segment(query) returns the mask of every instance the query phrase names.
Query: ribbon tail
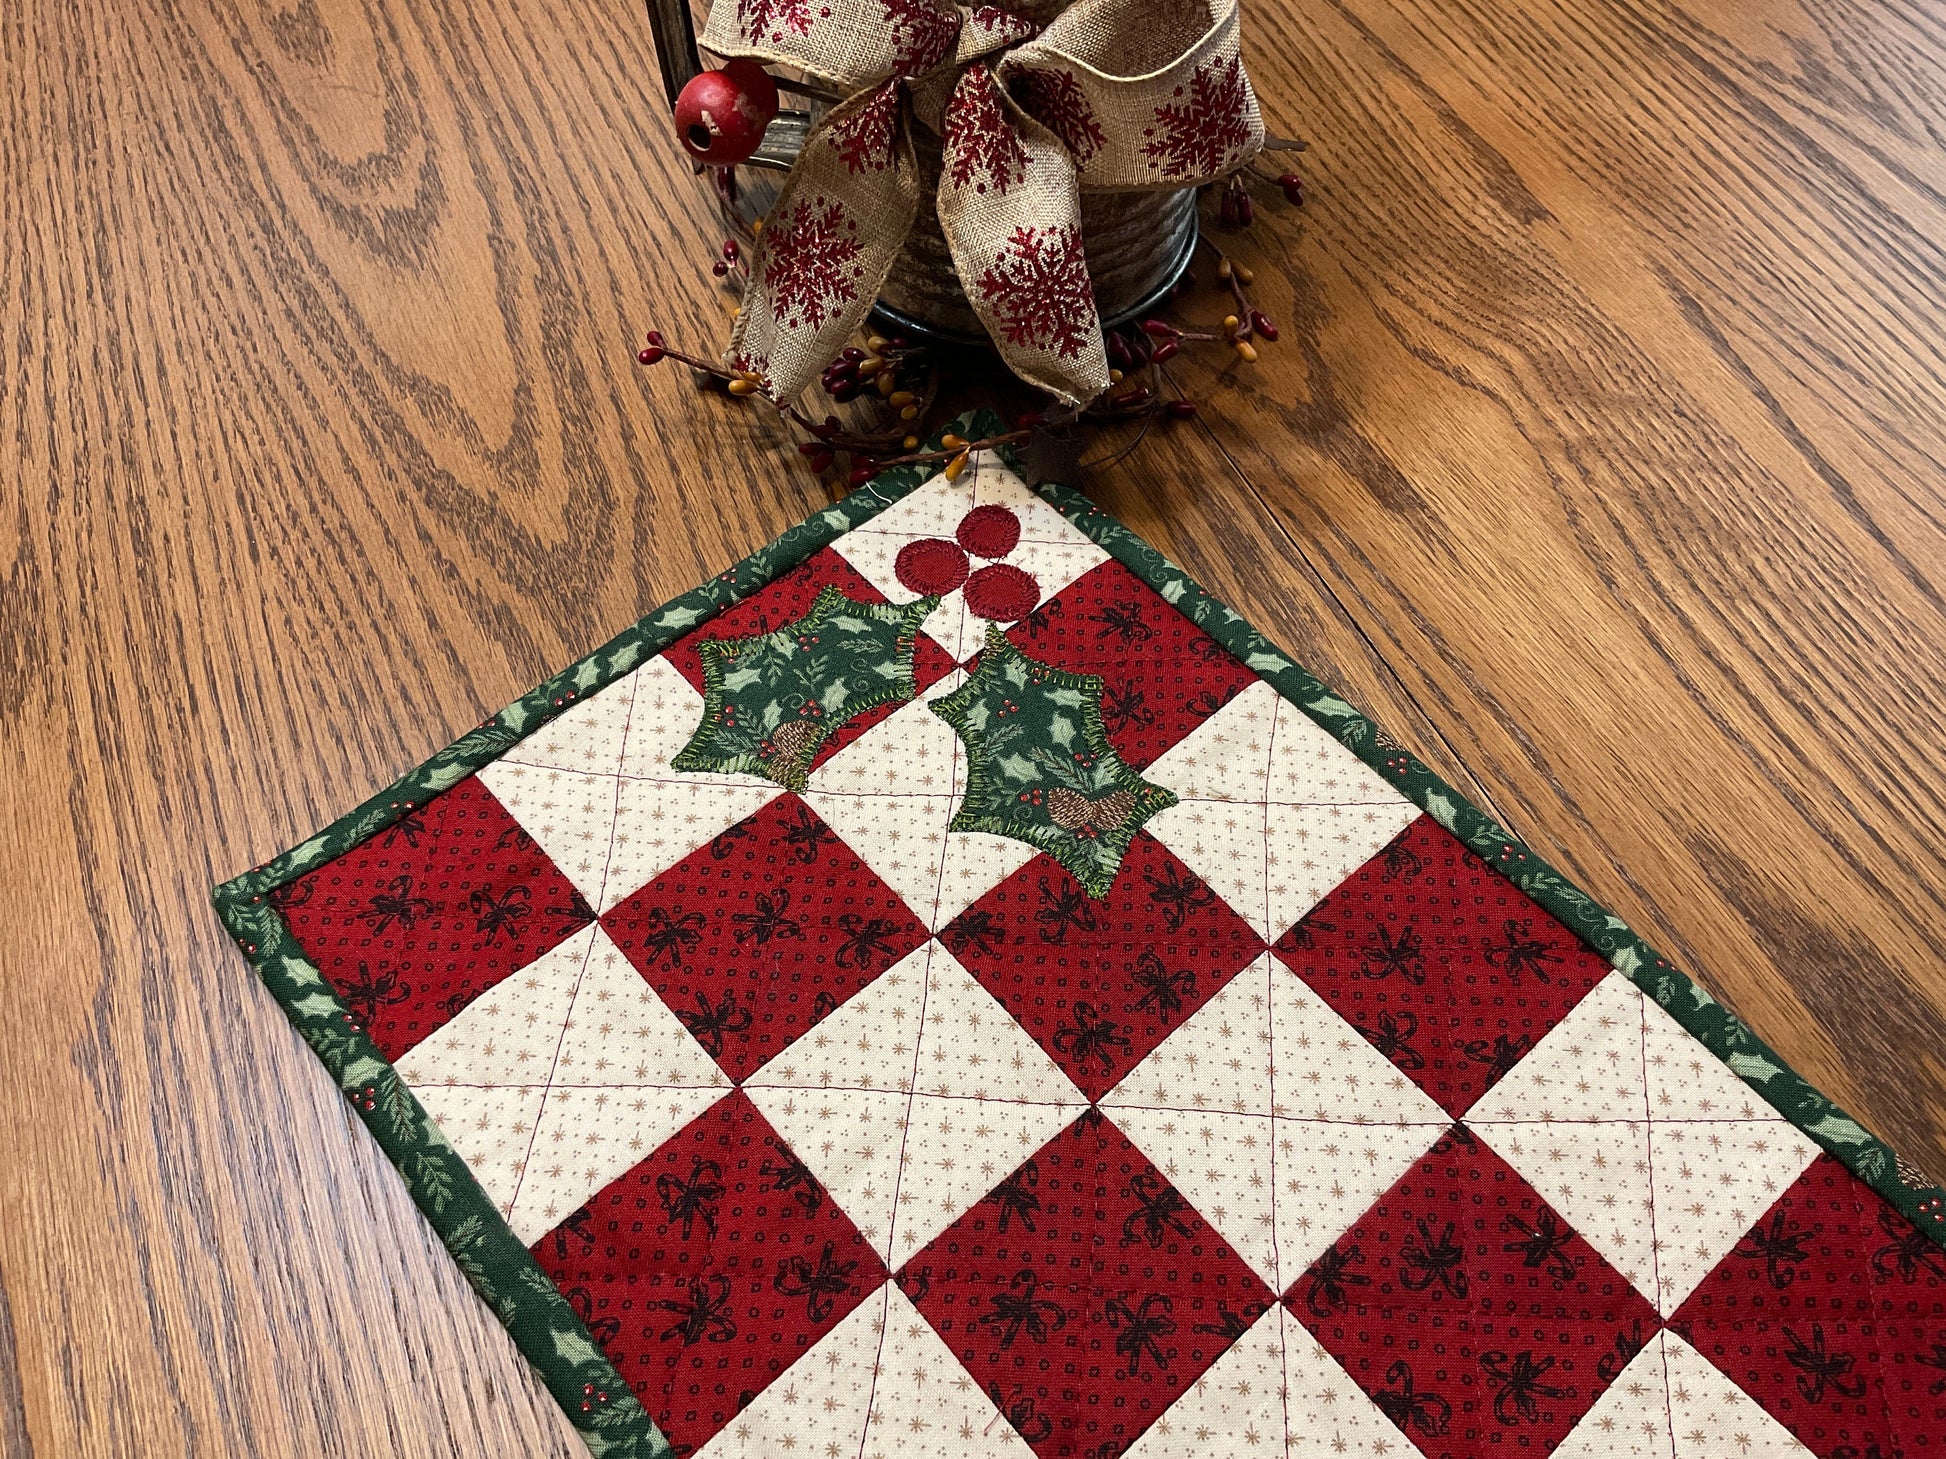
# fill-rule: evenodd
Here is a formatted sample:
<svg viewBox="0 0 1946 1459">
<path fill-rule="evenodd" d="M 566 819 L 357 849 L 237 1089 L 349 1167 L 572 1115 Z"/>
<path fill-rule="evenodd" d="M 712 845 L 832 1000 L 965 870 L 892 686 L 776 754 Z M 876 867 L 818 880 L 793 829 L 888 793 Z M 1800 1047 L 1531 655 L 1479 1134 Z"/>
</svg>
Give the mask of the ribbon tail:
<svg viewBox="0 0 1946 1459">
<path fill-rule="evenodd" d="M 794 399 L 844 347 L 867 317 L 916 217 L 921 188 L 899 81 L 851 97 L 826 115 L 809 138 L 768 215 L 750 263 L 750 278 L 725 359 L 731 368 L 758 375 L 767 394 L 780 402 Z"/>
<path fill-rule="evenodd" d="M 1107 389 L 1109 377 L 1099 318 L 1083 249 L 1075 166 L 1060 138 L 1027 116 L 1006 96 L 985 64 L 974 64 L 963 73 L 946 108 L 938 213 L 964 291 L 1010 369 L 1072 406 L 1083 406 Z"/>
</svg>

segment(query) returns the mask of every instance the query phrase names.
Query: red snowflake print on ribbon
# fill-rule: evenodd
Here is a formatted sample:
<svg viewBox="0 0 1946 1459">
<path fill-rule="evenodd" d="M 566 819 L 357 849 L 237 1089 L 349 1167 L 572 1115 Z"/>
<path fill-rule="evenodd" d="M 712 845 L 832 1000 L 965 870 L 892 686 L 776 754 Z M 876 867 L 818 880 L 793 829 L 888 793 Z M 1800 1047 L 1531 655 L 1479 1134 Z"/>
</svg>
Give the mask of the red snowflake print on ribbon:
<svg viewBox="0 0 1946 1459">
<path fill-rule="evenodd" d="M 1196 69 L 1186 89 L 1178 85 L 1172 93 L 1177 100 L 1155 109 L 1155 126 L 1145 129 L 1144 156 L 1166 176 L 1213 176 L 1226 169 L 1233 154 L 1248 146 L 1252 138 L 1248 118 L 1248 86 L 1239 55 L 1214 60 Z"/>
<path fill-rule="evenodd" d="M 976 193 L 985 194 L 990 186 L 1000 194 L 1024 180 L 1030 159 L 1001 105 L 998 87 L 986 67 L 971 68 L 955 89 L 945 116 L 948 160 L 952 184 L 960 189 L 971 185 Z"/>
<path fill-rule="evenodd" d="M 754 40 L 782 40 L 787 33 L 805 35 L 812 29 L 813 19 L 809 0 L 737 0 L 738 25 L 744 34 Z"/>
<path fill-rule="evenodd" d="M 1096 313 L 1079 227 L 1059 224 L 1047 227 L 1017 227 L 994 265 L 981 274 L 976 285 L 1010 343 L 1027 345 L 1066 358 L 1077 357 L 1096 334 Z"/>
<path fill-rule="evenodd" d="M 956 11 L 937 9 L 929 0 L 881 0 L 895 49 L 894 73 L 901 76 L 918 76 L 930 71 L 952 54 L 961 22 Z"/>
<path fill-rule="evenodd" d="M 1016 101 L 1032 116 L 1059 137 L 1069 150 L 1077 166 L 1084 166 L 1106 143 L 1106 137 L 1092 110 L 1084 91 L 1070 71 L 1035 70 L 1018 71 L 1010 80 L 1011 91 Z"/>
<path fill-rule="evenodd" d="M 892 82 L 878 89 L 871 99 L 850 115 L 832 123 L 829 135 L 833 149 L 851 174 L 883 171 L 894 163 L 899 113 L 899 92 L 897 82 Z"/>
<path fill-rule="evenodd" d="M 1038 34 L 1039 27 L 1025 17 L 1016 15 L 998 6 L 982 5 L 973 8 L 969 14 L 969 24 L 997 44 L 1016 44 Z"/>
<path fill-rule="evenodd" d="M 821 328 L 842 306 L 857 297 L 857 282 L 863 273 L 857 262 L 864 250 L 857 237 L 857 227 L 840 202 L 800 199 L 794 204 L 786 222 L 770 235 L 769 256 L 762 276 L 778 319 L 788 327 Z"/>
</svg>

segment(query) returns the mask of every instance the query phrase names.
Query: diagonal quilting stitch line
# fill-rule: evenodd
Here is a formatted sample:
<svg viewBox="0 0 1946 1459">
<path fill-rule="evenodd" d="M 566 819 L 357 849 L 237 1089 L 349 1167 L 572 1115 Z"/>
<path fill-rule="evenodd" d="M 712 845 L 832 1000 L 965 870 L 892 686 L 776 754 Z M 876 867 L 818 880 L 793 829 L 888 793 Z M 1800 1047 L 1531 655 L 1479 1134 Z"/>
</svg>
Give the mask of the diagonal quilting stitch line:
<svg viewBox="0 0 1946 1459">
<path fill-rule="evenodd" d="M 1677 1451 L 1678 1440 L 1676 1436 L 1668 1356 L 1668 1329 L 1660 1329 L 1656 1335 L 1663 1376 L 1665 1407 L 1668 1423 L 1671 1459 L 1683 1459 Z"/>
<path fill-rule="evenodd" d="M 514 1189 L 508 1199 L 507 1208 L 510 1218 L 517 1206 L 552 1092 L 568 1025 L 572 1020 L 589 961 L 601 939 L 591 937 L 588 952 L 576 977 L 547 1077 L 547 1086 L 540 1108 L 536 1113 L 533 1128 Z M 615 782 L 615 803 L 609 843 L 595 905 L 599 906 L 604 899 L 607 881 L 615 852 L 622 781 L 618 775 Z M 624 761 L 640 680 L 631 676 L 629 705 L 625 714 L 622 740 Z"/>
<path fill-rule="evenodd" d="M 1278 1151 L 1276 1112 L 1275 980 L 1280 963 L 1267 952 L 1261 958 L 1265 968 L 1265 1010 L 1267 1078 L 1271 1119 L 1269 1151 L 1270 1173 L 1269 1206 L 1272 1263 L 1275 1289 L 1271 1311 L 1278 1313 L 1277 1329 L 1280 1352 L 1279 1394 L 1283 1409 L 1286 1446 L 1291 1440 L 1288 1336 L 1280 1304 L 1286 1289 L 1277 1221 Z M 1267 797 L 1264 807 L 1263 847 L 1263 925 L 1274 938 L 1282 935 L 1273 925 L 1270 914 L 1271 893 L 1270 832 L 1271 804 Z M 1268 792 L 1275 762 L 1275 741 L 1279 716 L 1273 713 L 1266 746 L 1265 786 Z"/>
<path fill-rule="evenodd" d="M 917 1073 L 921 1053 L 926 1043 L 925 1011 L 929 999 L 932 976 L 933 948 L 943 948 L 935 935 L 927 939 L 928 952 L 920 1003 L 904 1125 L 901 1131 L 899 1156 L 894 1180 L 887 1231 L 887 1257 L 891 1256 L 898 1226 L 900 1196 L 906 1171 L 906 1152 L 918 1086 Z M 887 1321 L 881 1324 L 861 1431 L 858 1459 L 864 1459 L 889 1325 L 889 1298 L 888 1294 Z M 942 900 L 946 855 L 942 844 L 932 907 L 926 924 L 929 928 L 937 921 L 939 905 Z M 950 762 L 948 797 L 960 791 L 959 758 L 956 754 Z"/>
<path fill-rule="evenodd" d="M 1655 1124 L 1653 1116 L 1653 1101 L 1649 1092 L 1647 1049 L 1647 1011 L 1643 1000 L 1645 996 L 1637 992 L 1642 1068 L 1642 1082 L 1644 1125 L 1644 1144 L 1647 1152 L 1645 1178 L 1647 1186 L 1650 1228 L 1650 1249 L 1652 1292 L 1648 1300 L 1661 1320 L 1663 1305 L 1663 1288 L 1660 1272 L 1661 1239 L 1659 1229 L 1654 1178 L 1655 1150 Z M 1673 1411 L 1670 1423 L 1673 1431 Z"/>
</svg>

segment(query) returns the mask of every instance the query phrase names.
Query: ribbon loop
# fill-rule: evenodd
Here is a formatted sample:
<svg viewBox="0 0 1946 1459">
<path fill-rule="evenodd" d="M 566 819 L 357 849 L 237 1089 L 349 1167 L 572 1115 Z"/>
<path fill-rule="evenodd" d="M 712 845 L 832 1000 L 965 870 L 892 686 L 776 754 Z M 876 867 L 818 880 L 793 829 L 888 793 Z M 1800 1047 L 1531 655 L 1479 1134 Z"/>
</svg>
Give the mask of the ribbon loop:
<svg viewBox="0 0 1946 1459">
<path fill-rule="evenodd" d="M 1261 149 L 1265 133 L 1256 96 L 1242 64 L 1237 0 L 1177 0 L 1159 7 L 1150 0 L 1085 0 L 1058 16 L 1039 36 L 1009 51 L 1000 64 L 1000 76 L 1027 111 L 1064 140 L 1074 157 L 1082 189 L 1109 191 L 1168 189 L 1205 184 L 1236 170 Z"/>
<path fill-rule="evenodd" d="M 1083 405 L 1107 387 L 1109 378 L 1097 309 L 1083 248 L 1074 165 L 1068 149 L 1056 135 L 1028 116 L 1001 89 L 987 65 L 975 64 L 963 72 L 946 111 L 938 212 L 966 296 L 1015 373 L 1072 405 Z"/>
</svg>

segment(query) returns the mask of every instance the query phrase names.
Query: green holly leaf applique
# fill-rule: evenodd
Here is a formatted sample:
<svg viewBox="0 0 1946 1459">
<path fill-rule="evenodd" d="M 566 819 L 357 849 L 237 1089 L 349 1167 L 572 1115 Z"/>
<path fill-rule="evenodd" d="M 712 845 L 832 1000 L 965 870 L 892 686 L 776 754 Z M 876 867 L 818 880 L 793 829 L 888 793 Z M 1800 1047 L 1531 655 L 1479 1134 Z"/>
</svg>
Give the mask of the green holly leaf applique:
<svg viewBox="0 0 1946 1459">
<path fill-rule="evenodd" d="M 768 633 L 738 640 L 708 640 L 699 645 L 705 684 L 705 704 L 701 723 L 687 745 L 670 761 L 675 770 L 757 774 L 797 792 L 805 789 L 809 766 L 819 746 L 845 723 L 878 706 L 915 697 L 914 656 L 920 624 L 938 603 L 934 596 L 903 605 L 859 603 L 835 587 L 826 586 L 803 618 Z"/>
<path fill-rule="evenodd" d="M 1121 759 L 1107 740 L 1099 709 L 1104 682 L 1096 675 L 1070 673 L 1025 656 L 995 625 L 989 627 L 977 670 L 958 690 L 933 702 L 930 708 L 960 734 L 968 759 L 968 786 L 948 831 L 977 831 L 1011 837 L 1058 859 L 1091 897 L 1105 898 L 1134 835 L 1151 816 L 1178 803 L 1174 792 L 1147 780 Z"/>
</svg>

